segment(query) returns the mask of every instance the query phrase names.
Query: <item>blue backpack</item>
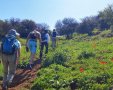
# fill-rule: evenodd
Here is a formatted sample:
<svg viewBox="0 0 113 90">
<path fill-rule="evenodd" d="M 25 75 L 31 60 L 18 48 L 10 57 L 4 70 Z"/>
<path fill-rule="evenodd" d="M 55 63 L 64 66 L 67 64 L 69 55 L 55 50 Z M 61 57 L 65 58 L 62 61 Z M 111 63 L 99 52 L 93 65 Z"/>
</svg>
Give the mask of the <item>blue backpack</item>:
<svg viewBox="0 0 113 90">
<path fill-rule="evenodd" d="M 47 40 L 47 37 L 45 33 L 42 33 L 41 36 L 41 40 L 43 41 Z"/>
<path fill-rule="evenodd" d="M 6 36 L 2 41 L 2 53 L 5 54 L 10 55 L 14 54 L 15 50 L 16 50 L 16 46 L 15 41 L 16 43 L 16 37 L 14 36 Z"/>
</svg>

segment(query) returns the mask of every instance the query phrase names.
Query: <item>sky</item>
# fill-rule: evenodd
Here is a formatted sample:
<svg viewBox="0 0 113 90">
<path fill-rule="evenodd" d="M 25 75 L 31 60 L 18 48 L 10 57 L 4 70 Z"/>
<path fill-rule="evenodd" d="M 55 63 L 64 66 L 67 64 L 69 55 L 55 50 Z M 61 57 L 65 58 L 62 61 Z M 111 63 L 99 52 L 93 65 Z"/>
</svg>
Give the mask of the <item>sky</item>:
<svg viewBox="0 0 113 90">
<path fill-rule="evenodd" d="M 113 4 L 113 0 L 0 0 L 0 19 L 3 20 L 13 18 L 18 18 L 22 20 L 25 19 L 29 19 L 35 21 L 37 23 L 45 23 L 49 25 L 51 30 L 52 29 L 53 29 L 57 20 L 63 20 L 65 18 L 72 17 L 70 18 L 75 18 L 78 22 L 82 19 L 88 16 L 93 16 L 98 15 L 99 11 L 100 11 L 104 10 L 107 6 Z"/>
</svg>

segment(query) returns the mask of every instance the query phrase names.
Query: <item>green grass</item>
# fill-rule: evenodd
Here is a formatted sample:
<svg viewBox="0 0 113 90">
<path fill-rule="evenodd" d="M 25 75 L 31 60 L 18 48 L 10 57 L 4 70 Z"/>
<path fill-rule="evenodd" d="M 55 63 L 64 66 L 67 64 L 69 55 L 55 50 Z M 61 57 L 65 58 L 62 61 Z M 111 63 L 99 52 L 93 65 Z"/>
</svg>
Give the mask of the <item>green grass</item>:
<svg viewBox="0 0 113 90">
<path fill-rule="evenodd" d="M 58 90 L 62 90 L 62 88 L 67 89 L 69 90 L 70 86 L 70 85 L 72 81 L 76 83 L 76 88 L 82 90 L 107 90 L 112 86 L 113 82 L 112 83 L 113 79 L 113 63 L 111 60 L 111 59 L 113 56 L 113 38 L 102 38 L 104 39 L 96 40 L 89 40 L 91 41 L 85 40 L 81 40 L 77 41 L 77 39 L 67 40 L 60 41 L 58 46 L 55 52 L 49 52 L 47 56 L 47 59 L 42 63 L 44 63 L 49 60 L 56 60 L 52 57 L 55 57 L 55 54 L 56 52 L 61 53 L 61 51 L 68 60 L 63 64 L 59 64 L 60 66 L 58 67 L 63 67 L 65 68 L 64 72 L 62 71 L 58 71 L 57 74 L 58 75 L 61 74 L 58 79 L 56 80 L 54 80 L 54 78 L 53 74 L 55 74 L 54 69 L 56 66 L 53 65 L 55 64 L 59 65 L 57 62 L 51 62 L 49 66 L 45 67 L 45 63 L 43 68 L 38 72 L 42 74 L 41 75 L 37 75 L 38 78 L 37 79 L 34 83 L 32 89 L 33 90 L 35 89 L 33 88 L 41 88 L 45 90 L 54 90 L 54 89 Z M 59 87 L 55 87 L 48 81 L 52 79 L 54 84 L 56 82 L 62 83 L 62 82 L 66 85 L 62 86 L 62 84 L 58 85 L 55 85 Z M 50 68 L 52 64 L 54 68 L 50 69 Z M 60 77 L 62 77 L 65 81 L 64 83 L 63 81 Z M 80 71 L 80 68 L 84 69 L 82 70 L 84 71 Z M 69 69 L 69 73 L 65 71 L 67 71 L 67 69 Z M 43 87 L 47 85 L 47 84 L 50 86 L 45 87 Z M 47 71 L 48 73 L 49 71 L 49 77 L 47 77 L 48 75 Z M 103 64 L 102 62 L 108 62 Z M 46 70 L 46 74 L 45 72 L 44 70 Z M 58 59 L 59 61 L 61 60 L 59 59 Z M 65 73 L 63 74 L 60 73 Z M 56 58 L 58 58 L 57 56 Z M 79 57 L 81 58 L 78 58 Z M 54 71 L 51 71 L 52 70 Z M 49 79 L 46 79 L 47 78 Z"/>
<path fill-rule="evenodd" d="M 70 90 L 71 87 L 70 87 L 74 82 L 74 84 L 78 90 L 108 90 L 113 84 L 113 61 L 110 59 L 113 58 L 113 38 L 103 38 L 95 39 L 86 35 L 81 35 L 79 36 L 75 35 L 75 36 L 73 39 L 69 40 L 62 39 L 57 42 L 57 47 L 54 51 L 50 46 L 51 46 L 51 41 L 49 47 L 49 52 L 47 55 L 45 60 L 43 60 L 42 64 L 42 68 L 38 71 L 37 75 L 37 79 L 34 82 L 31 89 L 34 90 L 38 89 L 41 90 Z M 21 53 L 20 64 L 22 61 L 26 61 L 28 62 L 30 54 L 30 53 L 25 51 L 25 41 L 24 39 L 20 39 L 21 43 L 22 41 L 22 46 Z M 36 58 L 40 57 L 39 56 L 39 50 L 38 48 Z M 0 65 L 0 75 L 2 75 L 2 68 Z"/>
</svg>

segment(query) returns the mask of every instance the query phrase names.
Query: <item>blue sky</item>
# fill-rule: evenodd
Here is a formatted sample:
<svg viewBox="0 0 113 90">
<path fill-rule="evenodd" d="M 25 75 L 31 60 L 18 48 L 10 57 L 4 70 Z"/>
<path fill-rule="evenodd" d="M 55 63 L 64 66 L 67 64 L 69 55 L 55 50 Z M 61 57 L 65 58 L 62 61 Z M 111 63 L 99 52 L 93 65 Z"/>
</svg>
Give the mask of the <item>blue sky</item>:
<svg viewBox="0 0 113 90">
<path fill-rule="evenodd" d="M 55 24 L 57 20 L 61 20 L 66 17 L 70 17 L 74 18 L 78 21 L 79 21 L 83 18 L 87 16 L 97 15 L 99 11 L 103 10 L 105 8 L 110 4 L 113 4 L 113 0 L 0 0 L 0 19 L 4 20 L 5 19 L 9 19 L 13 17 L 16 18 L 20 18 L 21 20 L 26 19 L 30 19 L 36 22 L 37 23 L 47 23 L 50 27 L 50 29 L 53 29 Z"/>
</svg>

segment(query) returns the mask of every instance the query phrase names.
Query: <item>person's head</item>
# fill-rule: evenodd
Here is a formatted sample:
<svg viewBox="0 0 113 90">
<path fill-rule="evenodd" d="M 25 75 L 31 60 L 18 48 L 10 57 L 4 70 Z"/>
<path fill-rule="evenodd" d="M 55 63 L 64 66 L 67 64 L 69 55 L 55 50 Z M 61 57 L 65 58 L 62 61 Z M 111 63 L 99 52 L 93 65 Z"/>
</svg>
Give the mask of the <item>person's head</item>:
<svg viewBox="0 0 113 90">
<path fill-rule="evenodd" d="M 12 35 L 16 37 L 19 37 L 21 35 L 18 33 L 17 32 L 15 29 L 10 29 L 8 33 L 8 35 Z"/>
<path fill-rule="evenodd" d="M 36 30 L 35 28 L 32 32 L 34 33 L 38 31 Z"/>
<path fill-rule="evenodd" d="M 44 33 L 48 33 L 48 29 L 47 31 L 45 28 Z"/>
<path fill-rule="evenodd" d="M 40 32 L 36 29 L 35 29 L 31 32 L 34 33 L 35 35 Z"/>
<path fill-rule="evenodd" d="M 34 29 L 39 32 L 40 32 L 42 31 L 38 28 Z"/>
<path fill-rule="evenodd" d="M 54 32 L 57 30 L 53 29 L 53 33 Z"/>
</svg>

